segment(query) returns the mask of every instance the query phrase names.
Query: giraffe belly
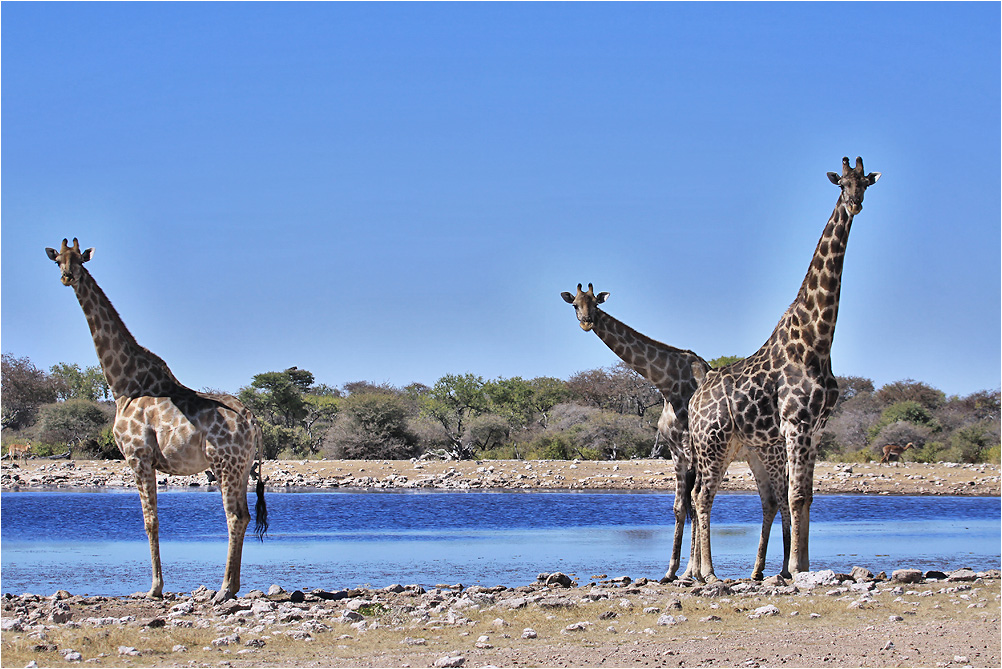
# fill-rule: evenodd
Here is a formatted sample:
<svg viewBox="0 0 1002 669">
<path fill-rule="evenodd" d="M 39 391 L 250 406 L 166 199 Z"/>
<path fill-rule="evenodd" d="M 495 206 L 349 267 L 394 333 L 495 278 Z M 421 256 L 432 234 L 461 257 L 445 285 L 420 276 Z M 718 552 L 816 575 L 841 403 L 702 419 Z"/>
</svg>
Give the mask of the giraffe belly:
<svg viewBox="0 0 1002 669">
<path fill-rule="evenodd" d="M 146 412 L 148 423 L 154 428 L 158 450 L 156 454 L 156 469 L 172 475 L 193 475 L 201 472 L 210 467 L 206 452 L 206 431 L 197 424 L 201 422 L 199 414 L 191 416 L 168 398 L 157 398 L 148 408 Z"/>
</svg>

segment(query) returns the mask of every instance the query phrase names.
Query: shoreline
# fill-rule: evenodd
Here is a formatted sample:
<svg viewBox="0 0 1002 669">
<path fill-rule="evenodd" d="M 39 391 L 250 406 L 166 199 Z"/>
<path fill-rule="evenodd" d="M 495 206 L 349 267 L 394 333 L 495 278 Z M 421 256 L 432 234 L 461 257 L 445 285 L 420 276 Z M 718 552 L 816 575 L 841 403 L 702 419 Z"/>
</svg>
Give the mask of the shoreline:
<svg viewBox="0 0 1002 669">
<path fill-rule="evenodd" d="M 458 461 L 385 460 L 324 461 L 318 460 L 265 461 L 262 467 L 267 489 L 273 492 L 340 489 L 399 490 L 535 490 L 637 491 L 672 492 L 675 488 L 674 469 L 670 460 L 590 461 L 524 461 L 502 460 Z M 895 464 L 818 462 L 815 471 L 814 494 L 841 494 L 999 496 L 1002 489 L 999 464 L 920 463 L 910 462 Z M 92 460 L 32 460 L 23 463 L 4 461 L 0 470 L 0 488 L 4 492 L 51 490 L 106 490 L 135 488 L 133 474 L 124 461 Z M 757 492 L 755 481 L 746 462 L 732 462 L 720 488 L 722 492 Z M 157 473 L 160 490 L 187 489 L 212 486 L 205 475 L 175 476 Z"/>
<path fill-rule="evenodd" d="M 938 572 L 901 569 L 888 576 L 857 567 L 848 575 L 825 570 L 800 574 L 789 580 L 776 576 L 760 581 L 726 579 L 708 585 L 601 576 L 581 585 L 562 573 L 540 574 L 537 582 L 512 588 L 453 585 L 368 587 L 336 590 L 287 591 L 277 584 L 221 603 L 212 602 L 213 591 L 203 586 L 189 593 L 167 592 L 162 600 L 149 600 L 140 593 L 126 597 L 81 596 L 60 590 L 52 595 L 3 595 L 2 640 L 4 666 L 247 666 L 345 667 L 644 666 L 861 666 L 996 667 L 1000 661 L 999 570 Z"/>
</svg>

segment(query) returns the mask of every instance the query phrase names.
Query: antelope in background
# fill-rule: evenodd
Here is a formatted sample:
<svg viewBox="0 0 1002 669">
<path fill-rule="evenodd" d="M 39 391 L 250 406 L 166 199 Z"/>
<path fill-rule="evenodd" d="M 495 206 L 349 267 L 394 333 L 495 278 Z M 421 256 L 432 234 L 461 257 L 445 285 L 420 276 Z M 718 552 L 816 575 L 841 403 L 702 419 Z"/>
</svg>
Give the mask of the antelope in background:
<svg viewBox="0 0 1002 669">
<path fill-rule="evenodd" d="M 896 444 L 888 444 L 882 447 L 883 455 L 880 464 L 889 463 L 891 460 L 900 461 L 900 457 L 904 451 L 914 448 L 914 444 L 910 442 L 903 447 Z"/>
</svg>

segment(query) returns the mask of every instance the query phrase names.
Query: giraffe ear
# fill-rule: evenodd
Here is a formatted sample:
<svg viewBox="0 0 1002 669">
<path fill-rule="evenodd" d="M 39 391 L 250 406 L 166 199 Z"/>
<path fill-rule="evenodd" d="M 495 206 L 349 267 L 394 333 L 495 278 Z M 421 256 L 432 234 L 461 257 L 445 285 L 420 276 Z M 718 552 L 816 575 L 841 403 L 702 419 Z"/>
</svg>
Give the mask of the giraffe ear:
<svg viewBox="0 0 1002 669">
<path fill-rule="evenodd" d="M 94 246 L 85 250 L 82 254 L 81 262 L 86 262 L 92 259 L 95 251 Z"/>
<path fill-rule="evenodd" d="M 610 293 L 603 291 L 596 296 L 596 300 L 597 304 L 602 304 L 610 297 Z"/>
<path fill-rule="evenodd" d="M 58 254 L 56 250 L 52 248 L 48 247 L 45 250 L 48 257 L 51 261 L 56 261 Z"/>
<path fill-rule="evenodd" d="M 872 185 L 880 178 L 881 174 L 880 172 L 873 172 L 867 175 L 866 180 L 868 185 Z"/>
<path fill-rule="evenodd" d="M 708 369 L 706 365 L 699 361 L 693 361 L 691 364 L 691 371 L 695 380 L 696 380 L 697 384 L 701 384 L 705 378 Z"/>
<path fill-rule="evenodd" d="M 571 293 L 565 291 L 561 293 L 561 296 L 566 303 L 572 304 L 574 300 L 574 298 L 571 294 Z"/>
<path fill-rule="evenodd" d="M 839 185 L 840 178 L 838 174 L 834 172 L 828 172 L 827 175 L 831 182 L 836 185 Z"/>
</svg>

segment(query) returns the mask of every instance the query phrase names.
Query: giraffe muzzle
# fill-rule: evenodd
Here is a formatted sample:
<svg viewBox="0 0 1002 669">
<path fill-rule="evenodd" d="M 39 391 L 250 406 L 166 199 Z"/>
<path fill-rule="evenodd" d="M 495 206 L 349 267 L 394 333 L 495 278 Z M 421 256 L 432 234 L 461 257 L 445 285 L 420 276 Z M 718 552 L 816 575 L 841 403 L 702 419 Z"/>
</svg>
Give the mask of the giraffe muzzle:
<svg viewBox="0 0 1002 669">
<path fill-rule="evenodd" d="M 592 330 L 593 326 L 593 321 L 581 321 L 579 324 L 582 330 L 587 332 Z"/>
</svg>

